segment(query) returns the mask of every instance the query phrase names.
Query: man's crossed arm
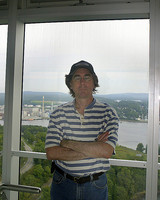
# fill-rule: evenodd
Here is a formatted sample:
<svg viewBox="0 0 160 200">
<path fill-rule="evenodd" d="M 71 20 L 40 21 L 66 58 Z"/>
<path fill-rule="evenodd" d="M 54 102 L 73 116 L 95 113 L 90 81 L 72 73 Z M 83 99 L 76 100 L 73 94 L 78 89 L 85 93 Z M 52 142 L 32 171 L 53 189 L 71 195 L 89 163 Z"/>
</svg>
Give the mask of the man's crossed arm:
<svg viewBox="0 0 160 200">
<path fill-rule="evenodd" d="M 87 158 L 110 158 L 112 155 L 114 148 L 110 145 L 105 143 L 108 139 L 109 132 L 106 132 L 102 134 L 93 142 L 85 142 L 69 140 L 62 140 L 59 146 L 54 147 L 46 148 L 46 151 L 47 159 L 52 160 L 59 160 L 70 161 L 79 160 Z"/>
</svg>

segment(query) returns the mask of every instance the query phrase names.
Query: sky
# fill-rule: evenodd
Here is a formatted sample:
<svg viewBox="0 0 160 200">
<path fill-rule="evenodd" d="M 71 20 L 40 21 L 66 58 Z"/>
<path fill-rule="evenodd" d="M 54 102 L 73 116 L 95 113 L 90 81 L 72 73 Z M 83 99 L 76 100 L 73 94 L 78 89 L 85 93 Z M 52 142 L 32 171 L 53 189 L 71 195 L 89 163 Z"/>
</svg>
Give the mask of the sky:
<svg viewBox="0 0 160 200">
<path fill-rule="evenodd" d="M 26 25 L 25 34 L 25 41 L 23 91 L 30 91 L 55 92 L 63 92 L 68 93 L 68 90 L 64 82 L 64 76 L 70 72 L 71 65 L 81 60 L 86 60 L 92 64 L 98 77 L 100 86 L 98 89 L 98 94 L 108 94 L 125 93 L 132 92 L 137 93 L 148 92 L 149 51 L 149 20 L 112 20 L 110 21 L 71 22 L 32 24 Z M 6 26 L 0 26 L 0 92 L 4 92 L 5 75 L 6 45 L 4 41 L 7 43 L 7 30 Z"/>
</svg>

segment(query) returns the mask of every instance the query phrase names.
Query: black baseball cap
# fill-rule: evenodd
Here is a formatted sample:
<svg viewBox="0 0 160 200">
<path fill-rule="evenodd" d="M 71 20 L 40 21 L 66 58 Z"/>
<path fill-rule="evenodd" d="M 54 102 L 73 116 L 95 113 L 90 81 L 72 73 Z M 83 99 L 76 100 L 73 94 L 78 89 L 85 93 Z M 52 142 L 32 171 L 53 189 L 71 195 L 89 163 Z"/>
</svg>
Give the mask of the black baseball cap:
<svg viewBox="0 0 160 200">
<path fill-rule="evenodd" d="M 89 70 L 91 73 L 91 74 L 95 74 L 93 67 L 90 63 L 82 60 L 83 61 L 80 61 L 72 65 L 71 69 L 68 75 L 71 76 L 80 68 L 84 68 Z"/>
<path fill-rule="evenodd" d="M 70 85 L 70 84 L 73 74 L 80 68 L 84 68 L 89 70 L 94 77 L 95 88 L 97 87 L 99 87 L 98 80 L 98 78 L 94 71 L 93 66 L 88 62 L 82 60 L 76 63 L 71 66 L 71 69 L 68 75 L 65 75 L 65 82 L 67 86 L 73 94 L 72 88 L 71 90 Z M 95 89 L 93 90 L 96 91 Z"/>
</svg>

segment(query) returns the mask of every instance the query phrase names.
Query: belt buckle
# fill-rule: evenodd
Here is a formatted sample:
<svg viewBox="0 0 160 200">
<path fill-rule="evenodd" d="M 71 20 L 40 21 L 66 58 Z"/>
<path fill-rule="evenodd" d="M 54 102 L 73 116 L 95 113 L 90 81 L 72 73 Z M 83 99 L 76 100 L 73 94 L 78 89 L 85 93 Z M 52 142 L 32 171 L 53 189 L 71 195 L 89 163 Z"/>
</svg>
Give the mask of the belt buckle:
<svg viewBox="0 0 160 200">
<path fill-rule="evenodd" d="M 80 178 L 81 177 L 74 177 L 74 180 L 72 180 L 76 183 L 78 183 L 78 182 Z"/>
</svg>

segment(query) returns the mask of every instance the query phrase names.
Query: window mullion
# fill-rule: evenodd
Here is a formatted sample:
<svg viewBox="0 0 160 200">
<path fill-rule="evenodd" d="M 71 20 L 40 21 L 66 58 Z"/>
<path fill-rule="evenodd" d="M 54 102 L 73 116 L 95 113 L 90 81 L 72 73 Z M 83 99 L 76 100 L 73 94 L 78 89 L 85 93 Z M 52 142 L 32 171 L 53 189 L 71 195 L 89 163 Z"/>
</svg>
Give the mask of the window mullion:
<svg viewBox="0 0 160 200">
<path fill-rule="evenodd" d="M 9 1 L 9 12 L 8 35 L 8 45 L 7 52 L 6 73 L 6 77 L 5 100 L 5 111 L 4 128 L 3 151 L 3 163 L 2 182 L 9 184 L 18 184 L 19 178 L 19 158 L 11 155 L 12 150 L 19 150 L 20 140 L 20 135 L 21 103 L 21 99 L 22 77 L 22 71 L 23 49 L 24 26 L 25 25 L 17 20 L 16 11 L 17 13 L 17 1 Z M 11 200 L 18 199 L 18 193 L 14 192 L 6 191 L 7 198 Z"/>
</svg>

